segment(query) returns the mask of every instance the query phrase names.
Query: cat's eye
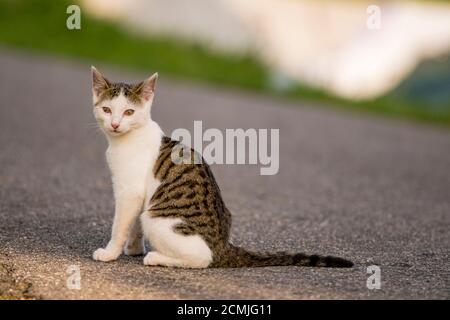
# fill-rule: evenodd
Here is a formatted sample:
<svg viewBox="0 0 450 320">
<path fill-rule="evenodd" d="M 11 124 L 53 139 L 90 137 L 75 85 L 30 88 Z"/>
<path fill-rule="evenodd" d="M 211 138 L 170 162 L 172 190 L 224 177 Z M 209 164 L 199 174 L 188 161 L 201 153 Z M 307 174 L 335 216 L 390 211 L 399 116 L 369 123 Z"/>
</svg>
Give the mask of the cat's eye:
<svg viewBox="0 0 450 320">
<path fill-rule="evenodd" d="M 111 109 L 107 107 L 104 107 L 102 108 L 105 113 L 111 113 Z"/>
<path fill-rule="evenodd" d="M 133 115 L 134 114 L 134 110 L 132 109 L 127 109 L 124 113 L 124 115 L 129 116 Z"/>
</svg>

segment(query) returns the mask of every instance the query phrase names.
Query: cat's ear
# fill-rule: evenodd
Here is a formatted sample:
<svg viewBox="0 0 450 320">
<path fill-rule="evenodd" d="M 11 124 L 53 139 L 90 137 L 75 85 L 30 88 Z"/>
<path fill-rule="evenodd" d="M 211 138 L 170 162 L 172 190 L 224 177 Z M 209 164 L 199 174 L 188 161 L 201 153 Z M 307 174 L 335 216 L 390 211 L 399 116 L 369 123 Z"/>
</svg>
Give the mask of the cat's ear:
<svg viewBox="0 0 450 320">
<path fill-rule="evenodd" d="M 109 88 L 110 84 L 110 82 L 93 66 L 91 66 L 92 78 L 92 89 L 95 96 L 99 96 L 103 91 Z"/>
<path fill-rule="evenodd" d="M 153 75 L 144 81 L 136 85 L 134 89 L 134 93 L 136 94 L 146 101 L 150 100 L 153 97 L 156 86 L 156 82 L 158 78 L 158 73 L 154 73 Z"/>
</svg>

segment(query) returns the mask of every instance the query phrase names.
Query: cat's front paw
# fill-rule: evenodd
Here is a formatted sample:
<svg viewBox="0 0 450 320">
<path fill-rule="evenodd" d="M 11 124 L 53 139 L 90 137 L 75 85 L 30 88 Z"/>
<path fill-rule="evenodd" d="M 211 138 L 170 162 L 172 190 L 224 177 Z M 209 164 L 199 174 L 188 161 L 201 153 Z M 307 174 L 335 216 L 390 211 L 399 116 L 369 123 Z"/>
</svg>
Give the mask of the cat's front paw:
<svg viewBox="0 0 450 320">
<path fill-rule="evenodd" d="M 117 259 L 120 254 L 120 253 L 115 252 L 115 251 L 102 248 L 98 248 L 93 254 L 93 259 L 98 261 L 107 262 L 112 261 Z"/>
</svg>

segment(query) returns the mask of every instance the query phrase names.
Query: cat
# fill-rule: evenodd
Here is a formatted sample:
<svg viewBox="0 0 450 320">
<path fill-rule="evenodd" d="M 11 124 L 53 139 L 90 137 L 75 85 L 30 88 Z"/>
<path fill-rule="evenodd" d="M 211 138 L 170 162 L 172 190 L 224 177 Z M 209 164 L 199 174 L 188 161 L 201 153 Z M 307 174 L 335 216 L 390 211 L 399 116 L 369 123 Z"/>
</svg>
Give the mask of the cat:
<svg viewBox="0 0 450 320">
<path fill-rule="evenodd" d="M 145 265 L 191 268 L 224 267 L 248 267 L 285 266 L 289 265 L 319 267 L 353 267 L 352 262 L 342 258 L 329 256 L 309 255 L 301 253 L 263 253 L 251 252 L 230 243 L 231 214 L 223 202 L 219 188 L 209 166 L 203 161 L 199 163 L 192 161 L 179 162 L 173 161 L 173 154 L 183 156 L 183 149 L 180 143 L 165 136 L 159 125 L 150 118 L 158 73 L 137 84 L 113 83 L 103 76 L 96 68 L 92 66 L 93 113 L 101 129 L 105 134 L 109 144 L 106 155 L 112 178 L 115 201 L 115 212 L 110 240 L 106 247 L 98 249 L 93 253 L 93 259 L 106 262 L 116 260 L 123 252 L 127 255 L 145 255 L 145 239 L 151 244 L 152 250 L 146 254 L 143 261 Z M 198 155 L 191 149 L 193 157 Z"/>
</svg>

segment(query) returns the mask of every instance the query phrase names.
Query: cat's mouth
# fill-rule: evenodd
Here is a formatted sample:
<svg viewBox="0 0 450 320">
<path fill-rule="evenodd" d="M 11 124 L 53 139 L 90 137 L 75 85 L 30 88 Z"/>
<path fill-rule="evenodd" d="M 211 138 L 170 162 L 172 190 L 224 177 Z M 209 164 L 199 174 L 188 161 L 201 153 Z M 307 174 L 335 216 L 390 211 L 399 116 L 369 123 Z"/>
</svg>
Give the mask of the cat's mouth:
<svg viewBox="0 0 450 320">
<path fill-rule="evenodd" d="M 109 133 L 113 135 L 119 135 L 123 133 L 124 132 L 117 129 L 112 129 L 114 130 L 109 130 Z"/>
</svg>

